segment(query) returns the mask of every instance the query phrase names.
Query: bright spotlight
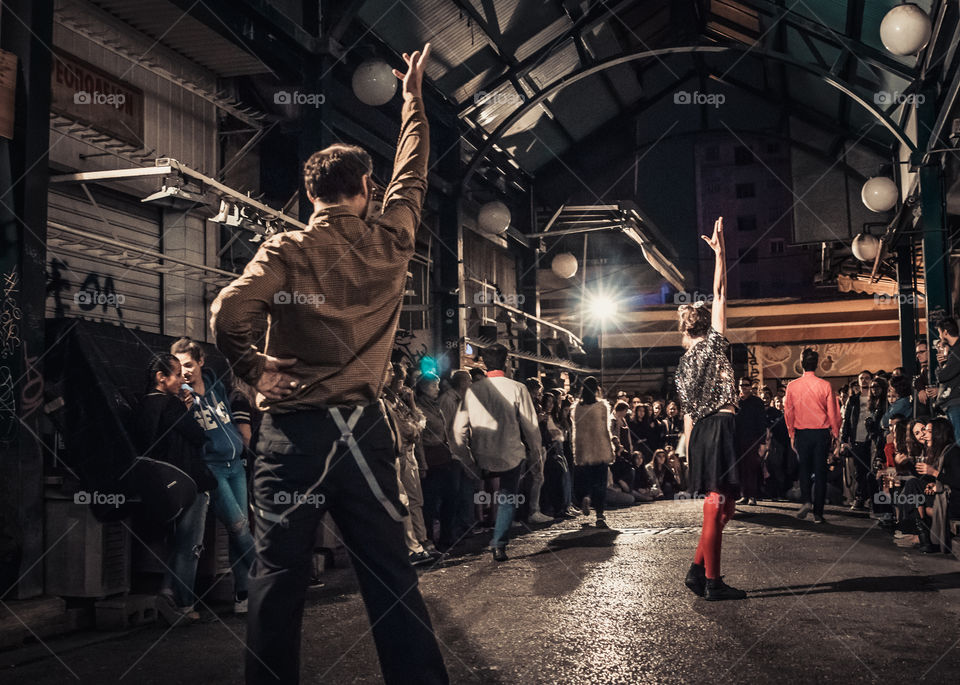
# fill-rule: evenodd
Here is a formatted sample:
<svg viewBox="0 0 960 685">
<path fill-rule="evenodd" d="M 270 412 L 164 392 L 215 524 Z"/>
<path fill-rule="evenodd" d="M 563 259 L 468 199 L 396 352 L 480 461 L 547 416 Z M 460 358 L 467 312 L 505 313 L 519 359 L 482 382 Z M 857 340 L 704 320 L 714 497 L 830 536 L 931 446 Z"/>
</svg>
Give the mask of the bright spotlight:
<svg viewBox="0 0 960 685">
<path fill-rule="evenodd" d="M 593 318 L 600 322 L 606 322 L 611 320 L 617 315 L 618 309 L 618 303 L 611 297 L 607 295 L 594 295 L 588 301 L 589 312 Z"/>
</svg>

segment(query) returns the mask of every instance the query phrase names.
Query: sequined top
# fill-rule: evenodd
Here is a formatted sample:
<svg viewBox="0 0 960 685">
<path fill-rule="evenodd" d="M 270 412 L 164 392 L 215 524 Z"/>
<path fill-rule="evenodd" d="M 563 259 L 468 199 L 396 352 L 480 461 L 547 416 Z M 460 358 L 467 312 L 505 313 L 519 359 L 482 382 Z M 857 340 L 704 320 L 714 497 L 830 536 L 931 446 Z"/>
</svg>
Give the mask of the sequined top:
<svg viewBox="0 0 960 685">
<path fill-rule="evenodd" d="M 676 374 L 676 384 L 684 413 L 689 414 L 695 422 L 727 405 L 737 406 L 737 396 L 735 388 L 733 369 L 728 357 L 729 341 L 721 334 L 711 327 L 707 335 L 684 353 L 679 362 Z"/>
</svg>

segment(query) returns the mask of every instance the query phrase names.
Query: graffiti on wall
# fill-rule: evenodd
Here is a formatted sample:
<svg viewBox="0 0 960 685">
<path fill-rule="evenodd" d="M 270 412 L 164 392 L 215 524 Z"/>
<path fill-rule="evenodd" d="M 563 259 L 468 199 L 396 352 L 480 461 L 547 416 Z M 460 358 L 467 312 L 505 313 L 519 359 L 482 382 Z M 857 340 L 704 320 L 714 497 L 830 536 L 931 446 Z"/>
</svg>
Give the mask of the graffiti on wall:
<svg viewBox="0 0 960 685">
<path fill-rule="evenodd" d="M 126 302 L 123 294 L 117 293 L 113 277 L 92 271 L 86 274 L 80 286 L 76 291 L 72 291 L 72 284 L 64 276 L 64 272 L 73 273 L 65 260 L 53 258 L 50 263 L 50 271 L 47 277 L 46 295 L 54 299 L 54 316 L 59 319 L 68 316 L 79 316 L 83 318 L 89 313 L 94 319 L 98 313 L 105 314 L 112 309 L 118 318 L 123 319 L 122 305 Z"/>
<path fill-rule="evenodd" d="M 2 302 L 0 302 L 0 359 L 6 359 L 13 356 L 22 343 L 20 323 L 23 314 L 18 304 L 19 284 L 19 271 L 15 268 L 10 271 L 2 274 Z"/>
</svg>

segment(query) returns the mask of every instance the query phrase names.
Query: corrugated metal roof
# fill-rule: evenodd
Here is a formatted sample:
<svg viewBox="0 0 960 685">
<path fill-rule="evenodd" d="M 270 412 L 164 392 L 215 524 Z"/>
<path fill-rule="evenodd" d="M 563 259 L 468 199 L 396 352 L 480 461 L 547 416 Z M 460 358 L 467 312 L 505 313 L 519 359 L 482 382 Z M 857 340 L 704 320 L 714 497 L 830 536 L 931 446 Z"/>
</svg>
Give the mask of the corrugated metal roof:
<svg viewBox="0 0 960 685">
<path fill-rule="evenodd" d="M 228 40 L 172 3 L 161 0 L 89 0 L 95 5 L 153 39 L 221 77 L 229 77 L 271 72 L 269 68 L 259 59 L 235 43 Z"/>
<path fill-rule="evenodd" d="M 611 0 L 592 22 L 581 27 L 581 36 L 589 58 L 599 60 L 631 51 L 714 41 L 759 46 L 751 53 L 667 57 L 621 65 L 567 87 L 517 121 L 501 142 L 529 171 L 598 128 L 626 108 L 655 93 L 695 68 L 708 75 L 727 77 L 735 92 L 770 93 L 770 101 L 775 103 L 782 72 L 790 100 L 809 110 L 813 119 L 834 120 L 856 138 L 873 118 L 856 105 L 841 108 L 842 94 L 818 77 L 761 56 L 764 51 L 782 51 L 796 60 L 828 70 L 848 57 L 840 46 L 845 40 L 861 44 L 887 65 L 903 65 L 902 73 L 910 73 L 916 58 L 898 58 L 885 51 L 879 41 L 879 22 L 897 0 L 870 0 L 848 36 L 848 0 L 809 0 L 784 7 L 770 0 L 712 0 L 701 4 L 695 19 L 685 20 L 683 8 L 668 0 L 616 3 Z M 584 67 L 575 40 L 566 34 L 582 11 L 590 12 L 590 3 L 566 1 L 548 2 L 506 0 L 367 0 L 358 15 L 361 22 L 398 53 L 431 40 L 436 52 L 427 74 L 444 93 L 463 106 L 488 90 L 492 97 L 465 114 L 489 135 L 524 103 L 517 86 L 528 96 Z M 861 54 L 853 56 L 850 69 L 839 72 L 867 102 L 874 102 L 877 91 L 902 92 L 908 79 L 886 72 Z M 545 48 L 550 53 L 508 82 L 502 82 L 509 63 L 518 63 Z M 893 140 L 888 131 L 877 126 L 867 135 L 882 144 Z M 933 0 L 915 0 L 927 12 Z"/>
</svg>

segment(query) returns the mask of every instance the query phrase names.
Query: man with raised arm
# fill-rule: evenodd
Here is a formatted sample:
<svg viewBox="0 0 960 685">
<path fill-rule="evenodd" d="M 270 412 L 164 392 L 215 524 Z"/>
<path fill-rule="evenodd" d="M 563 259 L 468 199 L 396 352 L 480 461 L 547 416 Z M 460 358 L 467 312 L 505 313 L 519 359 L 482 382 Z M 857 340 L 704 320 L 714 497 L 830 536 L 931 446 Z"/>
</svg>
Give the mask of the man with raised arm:
<svg viewBox="0 0 960 685">
<path fill-rule="evenodd" d="M 422 52 L 404 55 L 407 73 L 393 72 L 403 83 L 402 121 L 393 174 L 385 193 L 382 216 L 369 219 L 371 158 L 362 148 L 338 143 L 313 154 L 304 166 L 305 187 L 315 210 L 305 230 L 282 233 L 266 240 L 240 277 L 220 293 L 212 308 L 215 340 L 238 374 L 259 391 L 259 406 L 266 411 L 261 428 L 254 479 L 256 558 L 250 576 L 246 669 L 247 683 L 297 683 L 303 609 L 316 528 L 329 510 L 352 560 L 369 617 L 385 683 L 448 683 L 446 671 L 404 542 L 403 509 L 398 498 L 395 442 L 380 399 L 402 303 L 408 260 L 414 255 L 415 235 L 427 186 L 429 131 L 420 89 L 430 44 Z M 255 334 L 270 327 L 265 345 Z"/>
</svg>

